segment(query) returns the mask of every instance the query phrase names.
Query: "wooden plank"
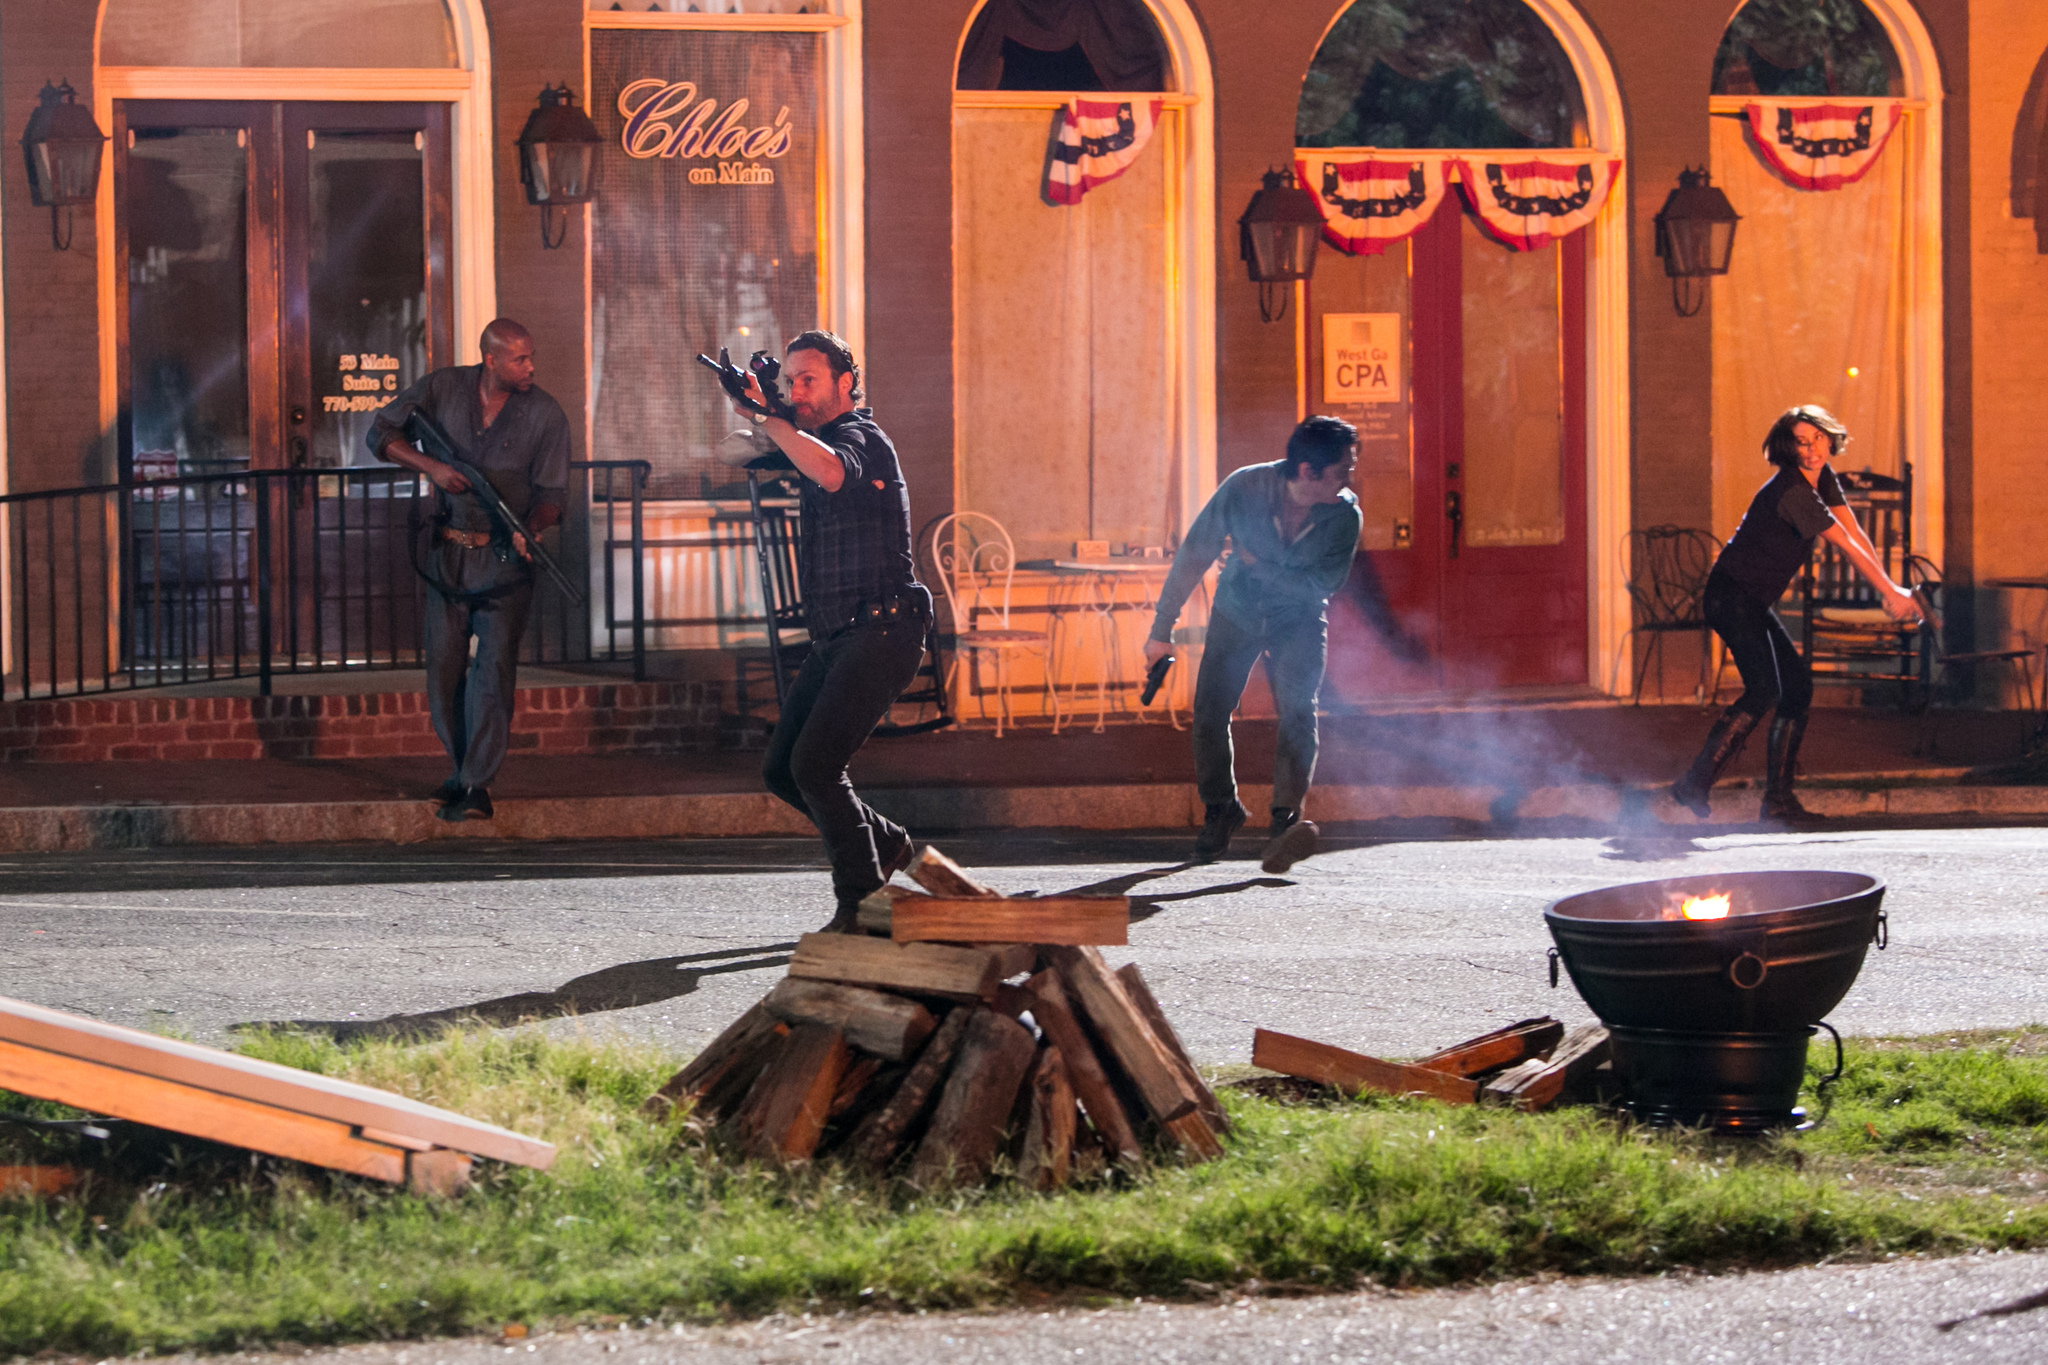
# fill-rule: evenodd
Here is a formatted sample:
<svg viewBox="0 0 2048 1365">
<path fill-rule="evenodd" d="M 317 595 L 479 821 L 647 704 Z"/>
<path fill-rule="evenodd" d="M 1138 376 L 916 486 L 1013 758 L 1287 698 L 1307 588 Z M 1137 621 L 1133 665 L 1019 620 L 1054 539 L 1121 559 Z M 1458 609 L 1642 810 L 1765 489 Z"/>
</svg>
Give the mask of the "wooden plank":
<svg viewBox="0 0 2048 1365">
<path fill-rule="evenodd" d="M 1511 1105 L 1526 1112 L 1536 1112 L 1554 1105 L 1568 1089 L 1584 1082 L 1611 1055 L 1607 1030 L 1600 1025 L 1582 1025 L 1572 1030 L 1546 1059 L 1533 1058 L 1490 1079 L 1481 1090 L 1481 1102 Z"/>
<path fill-rule="evenodd" d="M 845 1068 L 832 1099 L 827 1118 L 836 1119 L 852 1108 L 868 1085 L 872 1083 L 887 1063 L 880 1058 L 865 1054 L 856 1054 Z"/>
<path fill-rule="evenodd" d="M 642 1105 L 641 1113 L 659 1121 L 671 1107 L 697 1102 L 726 1074 L 758 1037 L 773 1028 L 777 1021 L 761 1002 L 756 1002 L 688 1063 L 674 1074 Z"/>
<path fill-rule="evenodd" d="M 926 1110 L 952 1064 L 971 1012 L 964 1007 L 950 1011 L 891 1097 L 857 1126 L 847 1146 L 851 1161 L 876 1171 L 886 1169 Z"/>
<path fill-rule="evenodd" d="M 1365 1088 L 1392 1094 L 1420 1094 L 1449 1103 L 1475 1103 L 1479 1086 L 1474 1081 L 1415 1066 L 1389 1062 L 1320 1043 L 1258 1028 L 1254 1036 L 1253 1064 L 1262 1068 L 1339 1087 L 1352 1094 Z"/>
<path fill-rule="evenodd" d="M 469 1155 L 447 1149 L 434 1149 L 427 1151 L 408 1151 L 406 1158 L 406 1185 L 412 1193 L 437 1197 L 453 1197 L 469 1187 L 473 1162 Z"/>
<path fill-rule="evenodd" d="M 65 1057 L 283 1111 L 337 1123 L 345 1128 L 368 1127 L 497 1160 L 545 1169 L 555 1157 L 553 1145 L 389 1092 L 0 997 L 0 1039 L 42 1053 Z M 95 1113 L 113 1113 L 103 1103 L 63 1101 Z M 165 1123 L 145 1117 L 141 1121 L 165 1127 Z"/>
<path fill-rule="evenodd" d="M 909 878 L 935 896 L 958 898 L 998 896 L 997 892 L 969 874 L 936 848 L 927 845 L 907 870 Z"/>
<path fill-rule="evenodd" d="M 1197 1163 L 1220 1158 L 1224 1153 L 1220 1141 L 1204 1116 L 1197 1110 L 1164 1124 L 1163 1128 L 1176 1142 L 1187 1156 Z"/>
<path fill-rule="evenodd" d="M 1515 1065 L 1531 1058 L 1547 1056 L 1565 1035 L 1561 1021 L 1545 1016 L 1518 1022 L 1417 1059 L 1412 1065 L 1449 1074 L 1468 1077 Z"/>
<path fill-rule="evenodd" d="M 802 935 L 787 972 L 790 977 L 828 981 L 970 1001 L 991 999 L 1005 975 L 1003 957 L 994 951 L 929 943 L 899 943 L 858 935 L 814 933 Z"/>
<path fill-rule="evenodd" d="M 891 916 L 891 937 L 898 942 L 934 941 L 960 943 L 1009 942 L 1043 945 L 1122 945 L 1128 942 L 1129 900 L 1122 896 L 1059 896 L 1020 898 L 931 897 L 898 900 Z"/>
<path fill-rule="evenodd" d="M 1076 1095 L 1112 1161 L 1142 1161 L 1143 1152 L 1130 1117 L 1116 1095 L 1115 1087 L 1074 1011 L 1056 972 L 1048 969 L 1033 976 L 1024 989 L 1032 1000 L 1032 1014 L 1049 1040 L 1059 1048 Z"/>
<path fill-rule="evenodd" d="M 910 1178 L 923 1188 L 980 1183 L 989 1176 L 1024 1079 L 1036 1055 L 1036 1043 L 1030 1032 L 1014 1019 L 977 1005 L 962 1008 L 969 1014 L 958 1055 L 913 1161 Z"/>
<path fill-rule="evenodd" d="M 937 1024 L 930 1012 L 911 999 L 864 988 L 784 977 L 763 1001 L 773 1015 L 792 1024 L 820 1024 L 843 1031 L 852 1046 L 890 1061 L 905 1061 L 933 1032 Z"/>
<path fill-rule="evenodd" d="M 1003 981 L 1035 972 L 1039 965 L 1039 951 L 1036 943 L 982 943 L 973 946 L 996 954 L 998 978 Z"/>
<path fill-rule="evenodd" d="M 1203 1081 L 1177 1034 L 1145 982 L 1137 964 L 1131 963 L 1117 970 L 1116 977 L 1123 985 L 1132 1003 L 1150 1026 L 1196 1095 L 1198 1112 L 1202 1114 L 1212 1135 L 1230 1132 L 1229 1121 L 1211 1088 Z"/>
<path fill-rule="evenodd" d="M 794 1162 L 808 1159 L 814 1152 L 851 1054 L 843 1031 L 821 1024 L 796 1025 L 755 1083 L 735 1119 L 741 1143 L 750 1156 Z"/>
<path fill-rule="evenodd" d="M 278 1108 L 258 1101 L 218 1094 L 162 1077 L 128 1071 L 100 1062 L 49 1052 L 0 1039 L 0 1090 L 65 1104 L 83 1110 L 397 1184 L 405 1182 L 407 1150 L 359 1138 L 352 1124 Z"/>
<path fill-rule="evenodd" d="M 1071 1176 L 1073 1147 L 1078 1117 L 1075 1095 L 1060 1050 L 1049 1043 L 1040 1048 L 1025 1086 L 1030 1096 L 1018 1166 L 1018 1178 L 1030 1187 L 1043 1192 L 1065 1186 Z"/>
<path fill-rule="evenodd" d="M 858 904 L 856 916 L 857 926 L 865 932 L 886 937 L 890 935 L 893 905 L 898 901 L 918 897 L 926 894 L 911 888 L 890 884 L 871 893 Z"/>
<path fill-rule="evenodd" d="M 1062 947 L 1050 949 L 1048 956 L 1070 996 L 1089 1020 L 1107 1050 L 1139 1092 L 1154 1119 L 1164 1125 L 1199 1107 L 1196 1091 L 1183 1078 L 1173 1059 L 1098 953 L 1088 947 Z"/>
</svg>

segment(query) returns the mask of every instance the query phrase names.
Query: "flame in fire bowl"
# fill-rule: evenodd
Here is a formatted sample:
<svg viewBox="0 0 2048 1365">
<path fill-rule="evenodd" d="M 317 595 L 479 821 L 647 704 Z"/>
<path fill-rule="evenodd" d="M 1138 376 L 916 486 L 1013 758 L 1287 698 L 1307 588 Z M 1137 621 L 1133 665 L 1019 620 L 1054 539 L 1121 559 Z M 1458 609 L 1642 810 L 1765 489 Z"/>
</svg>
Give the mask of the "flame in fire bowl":
<svg viewBox="0 0 2048 1365">
<path fill-rule="evenodd" d="M 1725 1133 L 1748 1133 L 1790 1122 L 1804 1068 L 1807 1037 L 1851 988 L 1871 942 L 1884 946 L 1883 884 L 1866 874 L 1798 871 L 1718 874 L 1631 884 L 1565 897 L 1545 912 L 1558 960 L 1578 991 L 1612 1033 L 1616 1071 L 1637 1113 L 1646 1119 L 1708 1124 Z M 1725 914 L 1715 898 L 1727 896 Z"/>
</svg>

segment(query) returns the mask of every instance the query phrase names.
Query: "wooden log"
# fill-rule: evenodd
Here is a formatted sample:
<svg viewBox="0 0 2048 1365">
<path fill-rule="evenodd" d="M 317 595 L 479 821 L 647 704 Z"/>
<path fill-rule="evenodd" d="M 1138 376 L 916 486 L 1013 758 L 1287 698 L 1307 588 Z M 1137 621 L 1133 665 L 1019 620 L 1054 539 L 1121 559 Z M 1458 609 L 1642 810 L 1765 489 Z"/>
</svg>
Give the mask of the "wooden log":
<svg viewBox="0 0 2048 1365">
<path fill-rule="evenodd" d="M 1412 1065 L 1453 1075 L 1469 1077 L 1518 1064 L 1528 1059 L 1548 1056 L 1564 1036 L 1564 1027 L 1559 1020 L 1546 1016 L 1518 1022 L 1420 1058 Z"/>
<path fill-rule="evenodd" d="M 859 935 L 815 933 L 803 935 L 788 968 L 789 977 L 827 981 L 967 1001 L 991 999 L 1005 976 L 1006 956 L 995 951 L 930 943 L 896 943 Z"/>
<path fill-rule="evenodd" d="M 1036 972 L 1039 964 L 1039 951 L 1036 943 L 981 943 L 973 946 L 997 955 L 997 969 L 1000 980 L 1007 981 L 1015 977 Z"/>
<path fill-rule="evenodd" d="M 1199 1107 L 1195 1089 L 1183 1078 L 1172 1057 L 1099 954 L 1089 947 L 1060 947 L 1049 949 L 1048 956 L 1070 996 L 1089 1020 L 1107 1050 L 1139 1092 L 1154 1119 L 1164 1125 Z"/>
<path fill-rule="evenodd" d="M 1056 972 L 1048 969 L 1032 977 L 1025 988 L 1032 1000 L 1032 1014 L 1052 1044 L 1058 1047 L 1077 1098 L 1103 1143 L 1106 1155 L 1113 1161 L 1137 1162 L 1144 1156 L 1133 1123 L 1116 1094 L 1115 1087 L 1074 1011 Z"/>
<path fill-rule="evenodd" d="M 937 1023 L 929 1011 L 911 999 L 865 988 L 787 977 L 777 983 L 763 1002 L 772 1015 L 791 1024 L 820 1024 L 843 1031 L 852 1046 L 894 1062 L 907 1059 L 933 1032 Z"/>
<path fill-rule="evenodd" d="M 837 1118 L 854 1106 L 861 1094 L 887 1064 L 882 1059 L 866 1054 L 856 1054 L 843 1071 L 828 1110 L 828 1118 Z"/>
<path fill-rule="evenodd" d="M 753 1085 L 790 1032 L 789 1024 L 771 1020 L 771 1028 L 753 1037 L 736 1055 L 721 1075 L 707 1085 L 696 1102 L 689 1121 L 701 1129 L 710 1129 L 727 1121 L 745 1100 Z"/>
<path fill-rule="evenodd" d="M 990 1172 L 1020 1088 L 1036 1054 L 1036 1041 L 1019 1022 L 992 1010 L 977 1006 L 962 1008 L 969 1015 L 957 1057 L 911 1166 L 911 1179 L 923 1188 L 981 1183 Z"/>
<path fill-rule="evenodd" d="M 1136 963 L 1129 963 L 1114 973 L 1123 985 L 1133 1004 L 1149 1024 L 1196 1095 L 1198 1112 L 1202 1114 L 1213 1135 L 1230 1132 L 1229 1121 L 1211 1088 L 1203 1081 L 1177 1034 L 1145 982 Z"/>
<path fill-rule="evenodd" d="M 1059 1049 L 1049 1043 L 1039 1049 L 1025 1088 L 1030 1096 L 1018 1166 L 1018 1178 L 1034 1190 L 1046 1191 L 1064 1186 L 1071 1178 L 1073 1146 L 1079 1118 L 1074 1091 Z"/>
<path fill-rule="evenodd" d="M 1128 942 L 1129 900 L 1122 896 L 1057 896 L 1018 898 L 931 897 L 898 900 L 891 916 L 891 937 L 898 942 L 930 941 L 960 943 L 1007 942 L 1047 945 L 1122 945 Z"/>
<path fill-rule="evenodd" d="M 1006 983 L 999 985 L 990 1004 L 996 1010 L 1013 1018 L 1019 1018 L 1031 1009 L 1032 999 L 1026 989 Z"/>
<path fill-rule="evenodd" d="M 972 876 L 937 849 L 927 845 L 908 869 L 909 878 L 935 896 L 958 898 L 994 897 L 1000 894 Z"/>
<path fill-rule="evenodd" d="M 726 1074 L 744 1052 L 778 1022 L 761 1001 L 755 1003 L 656 1091 L 642 1106 L 642 1114 L 659 1121 L 673 1107 L 697 1102 Z"/>
<path fill-rule="evenodd" d="M 1197 1110 L 1164 1124 L 1163 1128 L 1175 1141 L 1187 1156 L 1196 1162 L 1218 1159 L 1224 1154 L 1219 1138 L 1205 1117 Z"/>
<path fill-rule="evenodd" d="M 951 1010 L 888 1100 L 859 1123 L 846 1148 L 853 1162 L 879 1172 L 886 1169 L 928 1107 L 951 1066 L 971 1012 L 965 1007 Z"/>
<path fill-rule="evenodd" d="M 1476 1103 L 1478 1086 L 1475 1081 L 1424 1068 L 1385 1061 L 1313 1041 L 1258 1028 L 1254 1037 L 1253 1064 L 1276 1072 L 1332 1085 L 1353 1094 L 1365 1088 L 1392 1094 L 1420 1094 L 1449 1103 Z"/>
<path fill-rule="evenodd" d="M 1610 1055 L 1607 1029 L 1598 1025 L 1584 1025 L 1572 1030 L 1546 1059 L 1533 1058 L 1511 1068 L 1485 1083 L 1479 1096 L 1484 1103 L 1510 1105 L 1525 1112 L 1536 1112 L 1555 1104 L 1568 1088 L 1583 1084 Z"/>
<path fill-rule="evenodd" d="M 926 894 L 911 888 L 889 884 L 868 895 L 859 902 L 856 915 L 857 926 L 868 934 L 886 937 L 890 935 L 893 905 L 900 900 L 918 897 Z"/>
<path fill-rule="evenodd" d="M 851 1055 L 844 1032 L 827 1025 L 811 1023 L 794 1027 L 753 1086 L 734 1121 L 743 1148 L 750 1156 L 787 1161 L 807 1160 L 815 1150 Z"/>
</svg>

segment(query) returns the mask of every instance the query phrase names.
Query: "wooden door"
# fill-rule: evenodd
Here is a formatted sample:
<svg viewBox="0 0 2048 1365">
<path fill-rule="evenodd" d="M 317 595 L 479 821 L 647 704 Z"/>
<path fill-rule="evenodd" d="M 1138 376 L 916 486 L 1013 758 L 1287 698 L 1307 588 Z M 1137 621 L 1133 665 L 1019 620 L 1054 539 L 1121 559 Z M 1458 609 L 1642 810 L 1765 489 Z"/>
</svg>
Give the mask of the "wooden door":
<svg viewBox="0 0 2048 1365">
<path fill-rule="evenodd" d="M 1361 427 L 1358 485 L 1365 524 L 1352 581 L 1332 604 L 1330 695 L 1356 702 L 1390 694 L 1582 683 L 1587 680 L 1587 572 L 1582 233 L 1539 252 L 1515 253 L 1486 236 L 1451 195 L 1424 230 L 1379 257 L 1324 256 L 1313 287 L 1308 320 L 1310 409 L 1342 416 Z M 1346 337 L 1369 332 L 1400 368 L 1400 386 L 1361 404 L 1335 385 L 1343 372 L 1325 369 L 1325 337 L 1335 358 Z M 1428 653 L 1422 663 L 1402 662 L 1372 626 L 1374 597 Z"/>
</svg>

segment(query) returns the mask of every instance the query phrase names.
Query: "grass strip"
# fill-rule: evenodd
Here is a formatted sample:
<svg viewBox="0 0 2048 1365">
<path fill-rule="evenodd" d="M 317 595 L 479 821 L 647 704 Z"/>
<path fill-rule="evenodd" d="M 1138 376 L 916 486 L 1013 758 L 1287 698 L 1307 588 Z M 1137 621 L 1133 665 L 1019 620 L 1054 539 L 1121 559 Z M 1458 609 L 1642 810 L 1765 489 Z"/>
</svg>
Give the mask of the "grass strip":
<svg viewBox="0 0 2048 1365">
<path fill-rule="evenodd" d="M 1439 1284 L 1542 1272 L 1633 1272 L 2048 1244 L 2048 1204 L 2035 1193 L 2048 1135 L 2048 1032 L 2030 1031 L 1913 1041 L 1853 1042 L 1828 1123 L 1808 1134 L 1747 1142 L 1641 1129 L 1585 1109 L 1533 1116 L 1386 1098 L 1291 1104 L 1225 1091 L 1238 1130 L 1225 1159 L 1197 1168 L 1162 1167 L 1045 1197 L 1003 1187 L 937 1196 L 823 1163 L 784 1172 L 736 1161 L 678 1127 L 639 1118 L 635 1106 L 673 1069 L 675 1058 L 625 1043 L 552 1039 L 536 1031 L 462 1033 L 419 1047 L 380 1042 L 352 1048 L 289 1034 L 250 1039 L 251 1054 L 386 1088 L 552 1140 L 563 1153 L 551 1173 L 484 1165 L 472 1191 L 444 1202 L 203 1143 L 144 1133 L 103 1158 L 74 1197 L 0 1200 L 0 1352 L 126 1353 L 465 1333 L 524 1323 L 702 1320 L 825 1306 L 959 1307 L 1038 1302 L 1062 1294 L 1185 1297 L 1228 1287 L 1341 1290 L 1362 1283 Z M 62 1158 L 77 1139 L 0 1134 L 0 1162 Z"/>
</svg>

